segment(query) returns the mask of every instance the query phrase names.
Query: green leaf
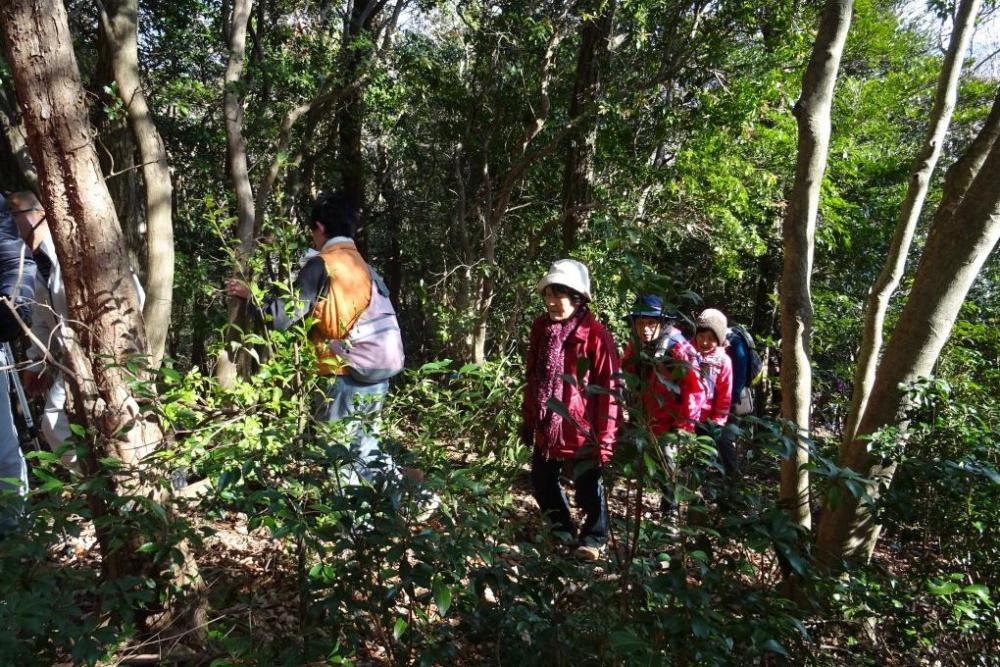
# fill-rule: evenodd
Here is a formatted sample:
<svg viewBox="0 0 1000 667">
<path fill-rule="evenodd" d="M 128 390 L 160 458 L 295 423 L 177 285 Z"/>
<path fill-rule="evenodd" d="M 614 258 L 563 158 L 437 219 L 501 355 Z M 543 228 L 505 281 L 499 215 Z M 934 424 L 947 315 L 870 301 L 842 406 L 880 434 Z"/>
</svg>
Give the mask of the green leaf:
<svg viewBox="0 0 1000 667">
<path fill-rule="evenodd" d="M 960 586 L 953 582 L 944 582 L 939 584 L 932 581 L 928 581 L 928 589 L 932 594 L 944 596 L 951 595 L 960 590 Z"/>
<path fill-rule="evenodd" d="M 971 584 L 964 587 L 962 591 L 973 595 L 986 604 L 990 604 L 990 592 L 987 586 L 980 584 Z"/>
<path fill-rule="evenodd" d="M 761 644 L 761 648 L 765 651 L 781 655 L 785 657 L 789 657 L 787 652 L 781 645 L 781 644 L 774 639 L 769 639 Z"/>
<path fill-rule="evenodd" d="M 841 499 L 841 491 L 838 486 L 834 485 L 829 488 L 828 493 L 828 503 L 831 509 L 835 509 L 839 506 Z"/>
<path fill-rule="evenodd" d="M 451 605 L 452 599 L 452 593 L 450 588 L 441 580 L 435 580 L 433 587 L 433 593 L 435 602 L 437 606 L 439 615 L 442 617 L 446 616 Z"/>
<path fill-rule="evenodd" d="M 633 654 L 645 650 L 646 644 L 637 637 L 634 632 L 627 630 L 612 632 L 609 638 L 612 649 L 617 653 L 628 654 Z"/>
<path fill-rule="evenodd" d="M 400 617 L 395 623 L 393 630 L 393 636 L 395 640 L 399 640 L 406 631 L 408 627 L 407 621 Z"/>
</svg>

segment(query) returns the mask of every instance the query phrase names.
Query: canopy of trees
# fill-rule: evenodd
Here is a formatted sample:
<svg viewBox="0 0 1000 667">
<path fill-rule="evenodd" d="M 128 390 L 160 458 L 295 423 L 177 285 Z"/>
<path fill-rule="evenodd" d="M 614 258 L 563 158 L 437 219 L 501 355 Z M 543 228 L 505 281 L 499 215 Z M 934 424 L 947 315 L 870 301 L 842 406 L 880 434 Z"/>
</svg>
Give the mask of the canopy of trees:
<svg viewBox="0 0 1000 667">
<path fill-rule="evenodd" d="M 32 444 L 24 408 L 14 408 L 32 476 L 28 496 L 0 489 L 0 514 L 18 523 L 0 537 L 0 661 L 4 664 L 518 664 L 989 664 L 1000 640 L 1000 540 L 994 527 L 1000 507 L 1000 262 L 1000 69 L 990 27 L 1000 23 L 995 0 L 771 0 L 348 0 L 8 0 L 0 10 L 0 191 L 38 194 L 61 266 L 72 335 L 60 359 L 79 468 Z M 594 311 L 623 349 L 632 333 L 625 316 L 635 295 L 657 293 L 679 312 L 685 334 L 703 307 L 717 308 L 753 333 L 765 365 L 753 414 L 731 420 L 744 469 L 737 480 L 725 478 L 711 437 L 670 433 L 675 458 L 649 437 L 627 372 L 614 392 L 630 411 L 605 474 L 613 535 L 602 562 L 579 563 L 545 533 L 526 474 L 532 451 L 518 435 L 528 329 L 544 308 L 534 286 L 553 260 L 577 258 L 590 268 Z M 384 408 L 383 440 L 402 464 L 423 471 L 402 490 L 340 483 L 351 454 L 331 445 L 343 433 L 314 415 L 326 381 L 313 372 L 308 319 L 284 332 L 264 330 L 251 311 L 269 293 L 288 292 L 311 239 L 310 204 L 326 191 L 341 191 L 359 212 L 358 250 L 384 278 L 399 317 L 408 361 Z M 679 533 L 662 524 L 659 493 L 672 494 L 681 509 Z M 251 306 L 222 289 L 234 275 L 252 286 Z M 419 515 L 419 498 L 433 490 L 443 502 L 431 520 Z M 145 289 L 144 304 L 128 289 L 133 271 Z"/>
</svg>

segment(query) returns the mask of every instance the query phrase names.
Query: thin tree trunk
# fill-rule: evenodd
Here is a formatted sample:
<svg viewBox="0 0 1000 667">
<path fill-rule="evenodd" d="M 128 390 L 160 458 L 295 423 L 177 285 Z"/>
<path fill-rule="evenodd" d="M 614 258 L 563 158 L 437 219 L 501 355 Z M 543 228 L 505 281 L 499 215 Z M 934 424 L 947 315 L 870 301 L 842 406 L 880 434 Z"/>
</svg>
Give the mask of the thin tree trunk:
<svg viewBox="0 0 1000 667">
<path fill-rule="evenodd" d="M 228 166 L 236 196 L 237 214 L 237 273 L 245 279 L 246 264 L 253 251 L 255 240 L 255 210 L 254 199 L 250 183 L 245 139 L 243 135 L 243 123 L 244 113 L 237 86 L 242 76 L 246 44 L 247 25 L 252 7 L 252 0 L 233 0 L 231 17 L 224 17 L 228 27 L 229 57 L 224 79 L 224 105 Z M 222 386 L 233 386 L 239 369 L 236 356 L 229 345 L 225 345 L 217 358 L 216 377 Z M 234 339 L 233 326 L 239 326 L 246 322 L 246 301 L 232 296 L 228 303 L 228 321 L 230 325 L 227 341 Z"/>
<path fill-rule="evenodd" d="M 830 113 L 841 55 L 851 20 L 853 0 L 828 0 L 823 13 L 810 60 L 803 78 L 802 94 L 794 108 L 799 130 L 797 166 L 793 188 L 783 229 L 784 259 L 780 290 L 782 349 L 781 377 L 782 395 L 782 416 L 794 425 L 796 446 L 793 455 L 782 464 L 780 497 L 796 524 L 808 528 L 811 522 L 808 473 L 805 467 L 809 459 L 808 442 L 811 400 L 810 340 L 812 323 L 811 283 L 815 230 L 821 184 L 826 166 L 830 132 Z"/>
<path fill-rule="evenodd" d="M 935 214 L 933 226 L 951 218 L 984 163 L 989 152 L 1000 137 L 1000 88 L 998 88 L 991 110 L 979 132 L 959 159 L 949 167 L 945 175 L 942 199 Z"/>
<path fill-rule="evenodd" d="M 857 425 L 864 412 L 874 380 L 878 357 L 882 349 L 884 321 L 889 302 L 896 290 L 903 273 L 912 240 L 951 119 L 954 110 L 963 57 L 969 45 L 981 0 L 961 0 L 956 14 L 949 46 L 938 78 L 935 99 L 923 144 L 911 170 L 907 192 L 902 205 L 886 262 L 871 291 L 866 308 L 863 335 L 854 377 L 852 401 L 844 431 L 844 443 L 854 439 Z"/>
<path fill-rule="evenodd" d="M 408 0 L 398 0 L 391 14 L 378 30 L 381 37 L 380 46 L 375 54 L 355 71 L 352 78 L 344 78 L 338 75 L 330 74 L 314 98 L 289 110 L 281 124 L 272 162 L 265 172 L 257 189 L 256 198 L 256 224 L 258 233 L 265 215 L 267 203 L 283 165 L 302 165 L 304 160 L 312 161 L 307 154 L 308 142 L 304 142 L 290 158 L 286 157 L 291 140 L 291 131 L 301 117 L 307 117 L 302 134 L 306 137 L 312 137 L 317 126 L 345 96 L 363 89 L 371 75 L 375 62 L 388 51 L 401 14 Z M 295 200 L 302 181 L 302 173 L 311 173 L 311 165 L 306 169 L 291 169 L 286 206 Z M 339 135 L 339 124 L 334 122 L 334 134 Z M 258 21 L 262 20 L 262 12 L 258 12 Z"/>
<path fill-rule="evenodd" d="M 147 255 L 144 202 L 135 160 L 136 147 L 127 119 L 104 113 L 103 109 L 92 109 L 91 117 L 97 131 L 98 156 L 125 236 L 130 264 L 138 273 L 141 281 L 145 284 Z M 113 106 L 120 97 L 110 92 L 116 84 L 112 63 L 115 47 L 112 36 L 105 30 L 101 30 L 95 78 L 91 85 L 91 92 L 107 107 Z"/>
<path fill-rule="evenodd" d="M 112 47 L 112 68 L 138 150 L 145 194 L 146 216 L 146 296 L 143 313 L 149 338 L 150 363 L 154 368 L 160 365 L 164 351 L 171 315 L 174 269 L 174 250 L 172 216 L 172 183 L 165 147 L 153 120 L 141 86 L 139 72 L 137 42 L 138 0 L 106 0 L 106 13 L 102 13 L 102 28 Z"/>
<path fill-rule="evenodd" d="M 530 166 L 552 153 L 579 130 L 580 125 L 587 119 L 587 114 L 583 114 L 565 124 L 547 144 L 529 153 L 529 149 L 546 124 L 550 109 L 550 89 L 557 49 L 565 34 L 567 8 L 564 8 L 555 25 L 546 45 L 539 77 L 539 96 L 532 115 L 526 124 L 516 154 L 500 182 L 495 195 L 487 164 L 489 151 L 484 149 L 484 215 L 482 241 L 482 258 L 487 269 L 481 272 L 470 334 L 470 347 L 468 353 L 475 364 L 484 363 L 490 313 L 496 292 L 496 276 L 498 269 L 496 254 L 504 217 L 509 209 L 514 190 Z"/>
<path fill-rule="evenodd" d="M 11 0 L 0 7 L 0 17 L 7 57 L 27 131 L 28 146 L 38 173 L 42 199 L 60 262 L 73 336 L 66 337 L 66 361 L 71 372 L 67 378 L 74 395 L 73 420 L 86 426 L 91 435 L 88 473 L 106 476 L 99 487 L 151 496 L 155 503 L 160 496 L 143 481 L 146 456 L 163 440 L 160 427 L 143 416 L 129 386 L 134 377 L 126 367 L 127 360 L 149 352 L 136 292 L 132 288 L 122 234 L 94 147 L 85 96 L 73 50 L 65 8 L 59 0 Z M 107 581 L 118 581 L 124 576 L 156 573 L 156 567 L 149 557 L 114 542 L 108 522 L 100 521 L 108 508 L 97 494 L 90 497 L 102 552 L 102 567 Z M 124 464 L 113 475 L 93 465 L 102 458 L 116 459 Z M 197 580 L 197 567 L 188 556 L 182 576 L 189 581 Z"/>
<path fill-rule="evenodd" d="M 579 231 L 585 227 L 590 216 L 594 173 L 594 153 L 597 136 L 597 123 L 591 108 L 599 99 L 601 91 L 601 70 L 608 53 L 608 42 L 615 5 L 614 0 L 608 0 L 598 16 L 585 17 L 582 29 L 574 87 L 570 101 L 569 119 L 576 119 L 586 114 L 587 118 L 583 123 L 579 132 L 570 138 L 564 172 L 561 224 L 564 253 L 568 254 L 575 248 Z"/>
<path fill-rule="evenodd" d="M 751 387 L 759 414 L 768 414 L 771 406 L 771 390 L 772 381 L 770 374 L 771 348 L 763 348 L 763 337 L 777 339 L 781 334 L 776 330 L 777 320 L 777 294 L 780 275 L 781 251 L 778 239 L 769 230 L 766 250 L 758 259 L 750 330 L 757 339 L 758 349 L 764 363 L 761 381 Z M 780 226 L 780 220 L 776 220 L 775 228 Z"/>
<path fill-rule="evenodd" d="M 401 223 L 403 214 L 391 171 L 391 166 L 385 146 L 380 142 L 377 146 L 377 182 L 379 190 L 387 208 L 386 215 L 389 250 L 384 269 L 386 283 L 394 305 L 398 312 L 402 300 L 401 289 L 403 281 L 403 262 L 401 246 L 402 225 Z"/>
<path fill-rule="evenodd" d="M 365 215 L 365 167 L 362 149 L 362 140 L 365 112 L 363 87 L 353 86 L 346 90 L 338 115 L 339 151 L 338 155 L 342 190 L 347 199 L 359 214 L 362 222 L 354 238 L 363 254 L 366 250 Z M 351 11 L 345 23 L 341 55 L 341 76 L 344 81 L 350 82 L 360 77 L 365 63 L 369 60 L 373 35 L 371 26 L 384 3 L 377 0 L 354 0 Z"/>
<path fill-rule="evenodd" d="M 890 483 L 896 467 L 896 460 L 877 458 L 869 453 L 869 437 L 887 425 L 901 425 L 906 404 L 899 386 L 930 374 L 951 331 L 967 292 L 1000 238 L 1000 157 L 1000 142 L 994 141 L 987 158 L 951 217 L 935 221 L 928 238 L 907 300 L 878 369 L 872 393 L 854 439 L 842 446 L 839 463 L 874 481 L 866 490 L 875 500 Z M 819 528 L 817 543 L 818 557 L 831 568 L 842 562 L 869 559 L 881 530 L 869 507 L 842 488 L 837 503 L 827 503 Z"/>
</svg>

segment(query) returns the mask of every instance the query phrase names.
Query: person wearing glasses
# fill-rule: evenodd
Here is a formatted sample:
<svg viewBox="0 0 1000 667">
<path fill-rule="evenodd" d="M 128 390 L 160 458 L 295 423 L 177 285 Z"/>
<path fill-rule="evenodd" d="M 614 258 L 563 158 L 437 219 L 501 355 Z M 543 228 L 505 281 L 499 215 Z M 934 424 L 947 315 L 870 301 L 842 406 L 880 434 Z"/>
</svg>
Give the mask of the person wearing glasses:
<svg viewBox="0 0 1000 667">
<path fill-rule="evenodd" d="M 56 366 L 46 363 L 46 350 L 38 346 L 43 344 L 53 359 L 60 360 L 67 341 L 74 334 L 68 325 L 69 315 L 59 262 L 43 208 L 37 197 L 30 190 L 9 194 L 8 205 L 21 237 L 32 251 L 37 265 L 35 277 L 35 301 L 32 309 L 31 330 L 34 339 L 26 352 L 30 365 L 21 372 L 22 382 L 26 395 L 35 396 L 45 394 L 46 400 L 40 426 L 42 435 L 53 452 L 60 453 L 64 464 L 72 471 L 79 473 L 80 469 L 75 448 L 66 446 L 71 437 L 69 420 L 65 410 L 67 391 L 63 374 Z M 133 283 L 137 292 L 140 308 L 144 301 L 144 292 L 137 276 L 133 272 Z"/>
</svg>

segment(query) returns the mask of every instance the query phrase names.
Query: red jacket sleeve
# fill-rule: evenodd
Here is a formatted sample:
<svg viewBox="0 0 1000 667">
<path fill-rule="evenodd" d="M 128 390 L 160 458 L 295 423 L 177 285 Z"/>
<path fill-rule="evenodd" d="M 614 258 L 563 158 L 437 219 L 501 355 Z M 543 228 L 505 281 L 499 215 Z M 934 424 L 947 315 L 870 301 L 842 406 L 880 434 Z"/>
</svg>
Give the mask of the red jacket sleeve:
<svg viewBox="0 0 1000 667">
<path fill-rule="evenodd" d="M 633 343 L 629 340 L 624 350 L 621 360 L 621 365 L 624 371 L 630 373 L 635 373 L 636 364 L 634 351 L 633 348 Z"/>
<path fill-rule="evenodd" d="M 723 427 L 727 422 L 730 410 L 732 399 L 732 364 L 728 354 L 724 353 L 720 355 L 721 361 L 719 372 L 716 379 L 715 398 L 712 413 L 710 419 Z"/>
<path fill-rule="evenodd" d="M 699 421 L 705 398 L 698 370 L 694 364 L 692 359 L 688 358 L 684 345 L 676 345 L 672 356 L 687 365 L 687 370 L 681 382 L 681 402 L 677 424 L 678 429 L 694 432 L 695 424 Z"/>
<path fill-rule="evenodd" d="M 620 408 L 614 396 L 603 391 L 591 395 L 591 424 L 594 436 L 600 448 L 600 457 L 602 465 L 608 463 L 611 459 L 616 440 L 619 423 Z M 616 346 L 608 330 L 602 326 L 594 347 L 589 384 L 613 392 L 617 391 L 621 365 Z"/>
</svg>

